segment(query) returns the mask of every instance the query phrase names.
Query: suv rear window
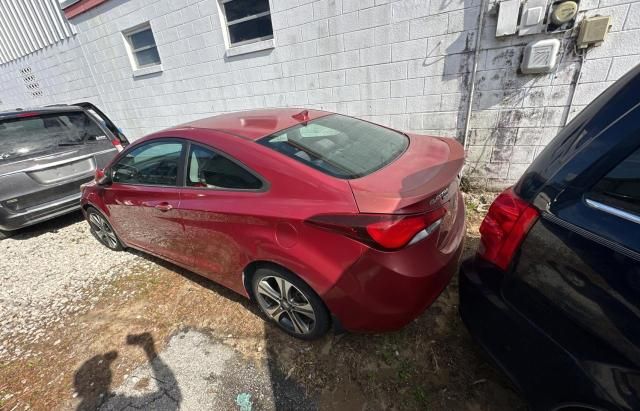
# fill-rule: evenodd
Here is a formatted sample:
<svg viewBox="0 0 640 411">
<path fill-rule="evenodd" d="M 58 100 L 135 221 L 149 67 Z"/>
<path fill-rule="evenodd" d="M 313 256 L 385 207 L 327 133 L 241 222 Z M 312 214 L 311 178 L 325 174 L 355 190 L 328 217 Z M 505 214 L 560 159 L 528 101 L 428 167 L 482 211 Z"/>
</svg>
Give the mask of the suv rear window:
<svg viewBox="0 0 640 411">
<path fill-rule="evenodd" d="M 591 197 L 608 205 L 618 208 L 640 215 L 640 149 L 638 149 L 612 170 L 601 180 L 593 187 Z"/>
<path fill-rule="evenodd" d="M 398 132 L 361 120 L 336 114 L 334 114 L 295 126 L 261 139 L 260 143 L 318 170 L 335 177 L 345 179 L 353 179 L 368 175 L 390 163 L 406 150 L 409 141 L 406 136 Z"/>
<path fill-rule="evenodd" d="M 67 146 L 83 145 L 87 143 L 93 143 L 104 140 L 109 142 L 108 138 L 96 123 L 83 112 L 68 112 L 15 118 L 0 120 L 0 163 L 22 158 L 52 153 L 58 151 Z"/>
</svg>

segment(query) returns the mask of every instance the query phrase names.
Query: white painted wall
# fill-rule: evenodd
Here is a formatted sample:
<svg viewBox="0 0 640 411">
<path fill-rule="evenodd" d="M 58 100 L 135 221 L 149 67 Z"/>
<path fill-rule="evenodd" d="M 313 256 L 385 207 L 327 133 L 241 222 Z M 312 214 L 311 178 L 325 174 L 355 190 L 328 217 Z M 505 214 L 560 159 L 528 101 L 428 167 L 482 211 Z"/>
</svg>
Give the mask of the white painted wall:
<svg viewBox="0 0 640 411">
<path fill-rule="evenodd" d="M 87 100 L 97 103 L 133 139 L 156 130 L 217 113 L 274 106 L 301 106 L 330 110 L 364 118 L 409 131 L 456 137 L 462 137 L 481 0 L 271 0 L 276 48 L 226 59 L 224 40 L 215 0 L 185 1 L 159 0 L 111 0 L 73 19 L 78 36 L 8 64 L 0 65 L 0 109 Z M 543 35 L 495 39 L 496 15 L 488 12 L 484 21 L 468 152 L 468 174 L 474 184 L 497 189 L 512 183 L 565 122 L 609 84 L 640 61 L 640 2 L 621 0 L 581 0 L 581 14 L 612 14 L 613 30 L 603 45 L 588 52 L 583 69 L 569 39 L 564 39 L 558 69 L 547 75 L 522 75 L 517 72 L 524 44 Z M 121 31 L 150 20 L 162 59 L 163 73 L 134 78 Z M 43 90 L 42 97 L 33 97 L 26 89 L 19 70 L 30 65 Z M 580 74 L 571 109 L 572 91 Z"/>
</svg>

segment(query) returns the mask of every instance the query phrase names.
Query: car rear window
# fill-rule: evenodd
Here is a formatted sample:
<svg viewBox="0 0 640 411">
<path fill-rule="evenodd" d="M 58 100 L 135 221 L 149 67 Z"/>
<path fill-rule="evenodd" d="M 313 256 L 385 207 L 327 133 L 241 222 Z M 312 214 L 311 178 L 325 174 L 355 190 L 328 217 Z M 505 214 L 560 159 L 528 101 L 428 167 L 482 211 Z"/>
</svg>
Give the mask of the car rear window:
<svg viewBox="0 0 640 411">
<path fill-rule="evenodd" d="M 13 118 L 0 121 L 0 162 L 6 162 L 35 155 L 43 155 L 63 150 L 67 146 L 74 146 L 95 143 L 102 141 L 109 143 L 108 138 L 96 123 L 83 112 L 69 112 Z"/>
<path fill-rule="evenodd" d="M 300 124 L 261 139 L 260 143 L 307 165 L 335 177 L 345 179 L 352 179 L 365 176 L 383 167 L 393 161 L 405 151 L 409 143 L 408 139 L 404 134 L 361 120 L 341 115 L 333 114 L 305 123 Z"/>
</svg>

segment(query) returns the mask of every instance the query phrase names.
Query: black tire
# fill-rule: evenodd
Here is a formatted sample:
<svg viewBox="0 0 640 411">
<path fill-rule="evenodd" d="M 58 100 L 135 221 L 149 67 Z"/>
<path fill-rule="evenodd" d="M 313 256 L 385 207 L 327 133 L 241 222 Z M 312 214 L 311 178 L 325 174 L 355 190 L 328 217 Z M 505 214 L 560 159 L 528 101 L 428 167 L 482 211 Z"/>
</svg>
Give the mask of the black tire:
<svg viewBox="0 0 640 411">
<path fill-rule="evenodd" d="M 98 241 L 108 248 L 114 251 L 120 251 L 124 249 L 122 244 L 108 220 L 96 209 L 92 207 L 88 207 L 86 211 L 91 233 Z"/>
<path fill-rule="evenodd" d="M 0 240 L 3 240 L 8 238 L 11 237 L 11 232 L 7 231 L 4 231 L 0 230 Z"/>
<path fill-rule="evenodd" d="M 313 340 L 322 337 L 330 329 L 330 315 L 324 303 L 311 287 L 298 277 L 290 272 L 278 267 L 258 268 L 252 277 L 251 285 L 252 296 L 265 316 L 270 320 L 276 323 L 283 331 L 297 338 L 305 340 Z M 286 299 L 284 299 L 281 290 L 282 279 L 285 281 Z M 272 289 L 267 292 L 265 285 L 269 285 Z M 311 314 L 309 308 L 313 309 Z"/>
</svg>

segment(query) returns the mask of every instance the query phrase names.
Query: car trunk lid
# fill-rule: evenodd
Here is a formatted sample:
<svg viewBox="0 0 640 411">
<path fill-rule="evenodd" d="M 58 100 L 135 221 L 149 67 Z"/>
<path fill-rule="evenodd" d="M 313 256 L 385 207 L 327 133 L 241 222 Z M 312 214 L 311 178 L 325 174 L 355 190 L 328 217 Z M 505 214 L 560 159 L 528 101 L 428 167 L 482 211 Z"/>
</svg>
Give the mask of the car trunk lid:
<svg viewBox="0 0 640 411">
<path fill-rule="evenodd" d="M 454 139 L 415 135 L 409 135 L 410 141 L 408 148 L 399 158 L 372 174 L 349 181 L 357 205 L 361 213 L 408 214 L 426 212 L 447 205 L 458 189 L 458 177 L 464 161 L 464 151 L 461 145 Z"/>
</svg>

